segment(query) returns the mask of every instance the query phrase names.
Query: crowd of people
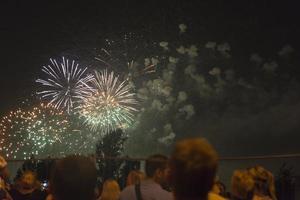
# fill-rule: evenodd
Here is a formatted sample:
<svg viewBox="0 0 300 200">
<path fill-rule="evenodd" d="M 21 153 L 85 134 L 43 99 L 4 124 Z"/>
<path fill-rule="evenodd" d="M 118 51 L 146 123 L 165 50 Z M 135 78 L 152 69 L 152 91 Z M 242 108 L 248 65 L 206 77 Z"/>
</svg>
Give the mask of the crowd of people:
<svg viewBox="0 0 300 200">
<path fill-rule="evenodd" d="M 126 184 L 127 186 L 122 190 L 116 180 L 108 179 L 101 185 L 100 190 L 97 184 L 97 173 L 95 161 L 89 157 L 74 155 L 68 156 L 57 161 L 52 171 L 49 186 L 42 189 L 43 184 L 39 182 L 35 173 L 31 171 L 25 171 L 19 179 L 17 179 L 13 185 L 9 185 L 9 173 L 7 167 L 7 163 L 4 158 L 0 156 L 0 200 L 222 200 L 226 199 L 237 200 L 277 200 L 275 193 L 274 178 L 271 172 L 260 166 L 256 166 L 246 169 L 242 169 L 234 171 L 231 182 L 231 187 L 228 193 L 224 184 L 222 184 L 216 175 L 218 166 L 218 155 L 212 145 L 202 138 L 193 138 L 178 141 L 169 157 L 158 154 L 148 157 L 145 164 L 145 173 L 138 170 L 131 171 L 128 175 Z"/>
</svg>

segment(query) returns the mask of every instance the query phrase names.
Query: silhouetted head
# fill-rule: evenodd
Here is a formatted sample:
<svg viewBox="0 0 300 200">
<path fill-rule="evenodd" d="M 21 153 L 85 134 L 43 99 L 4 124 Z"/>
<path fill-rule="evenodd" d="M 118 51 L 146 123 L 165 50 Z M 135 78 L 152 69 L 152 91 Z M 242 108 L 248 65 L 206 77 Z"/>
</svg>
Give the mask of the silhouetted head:
<svg viewBox="0 0 300 200">
<path fill-rule="evenodd" d="M 9 171 L 7 167 L 7 163 L 5 159 L 1 156 L 0 157 L 0 178 L 4 178 L 2 179 L 7 180 L 9 177 Z"/>
<path fill-rule="evenodd" d="M 37 174 L 34 172 L 29 170 L 24 172 L 23 172 L 22 176 L 20 178 L 19 183 L 22 189 L 29 190 L 37 188 L 39 186 L 38 183 Z"/>
<path fill-rule="evenodd" d="M 94 200 L 96 197 L 95 193 L 96 181 L 97 176 L 96 171 L 95 163 L 88 157 L 80 156 L 72 155 L 74 156 L 69 156 L 58 161 L 57 161 L 51 177 L 50 183 L 51 191 L 53 195 L 55 200 Z"/>
<path fill-rule="evenodd" d="M 165 156 L 160 154 L 156 154 L 147 158 L 145 166 L 146 177 L 151 178 L 156 182 L 160 184 L 165 184 L 167 178 L 166 177 L 166 176 L 168 172 L 168 157 Z"/>
<path fill-rule="evenodd" d="M 118 182 L 112 179 L 109 179 L 104 182 L 101 196 L 101 200 L 119 200 L 120 194 L 121 193 L 120 188 Z"/>
<path fill-rule="evenodd" d="M 232 199 L 247 200 L 252 200 L 253 196 L 254 186 L 254 181 L 252 177 L 248 171 L 246 170 L 235 170 L 232 177 L 231 182 L 231 195 Z"/>
<path fill-rule="evenodd" d="M 261 166 L 257 166 L 253 167 L 248 170 L 250 174 L 254 180 L 255 184 L 254 189 L 254 194 L 268 196 L 275 200 L 277 199 L 275 193 L 275 188 L 274 177 L 272 173 Z"/>
<path fill-rule="evenodd" d="M 176 200 L 185 199 L 206 199 L 209 191 L 210 191 L 213 185 L 215 177 L 218 164 L 218 157 L 216 152 L 212 146 L 203 138 L 196 138 L 192 139 L 187 139 L 177 142 L 173 151 L 170 158 L 170 181 L 173 187 Z"/>
</svg>

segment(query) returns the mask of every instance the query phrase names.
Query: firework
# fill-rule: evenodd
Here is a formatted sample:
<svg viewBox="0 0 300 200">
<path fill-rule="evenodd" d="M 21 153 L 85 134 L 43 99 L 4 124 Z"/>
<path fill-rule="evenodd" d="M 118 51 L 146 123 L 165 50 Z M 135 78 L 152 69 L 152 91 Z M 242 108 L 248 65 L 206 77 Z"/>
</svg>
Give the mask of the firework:
<svg viewBox="0 0 300 200">
<path fill-rule="evenodd" d="M 123 74 L 126 70 L 125 77 L 137 78 L 144 75 L 154 73 L 156 72 L 158 62 L 156 62 L 158 56 L 154 56 L 157 51 L 152 47 L 156 45 L 155 44 L 145 39 L 143 35 L 141 35 L 130 32 L 125 34 L 124 35 L 114 39 L 105 39 L 103 44 L 103 48 L 99 49 L 96 56 L 95 55 L 95 60 L 99 61 L 103 65 L 110 69 Z M 128 69 L 119 71 L 119 69 L 124 69 L 125 65 Z M 145 62 L 146 59 L 151 62 Z M 148 58 L 150 54 L 152 58 Z"/>
<path fill-rule="evenodd" d="M 133 120 L 134 112 L 137 111 L 135 107 L 137 103 L 135 99 L 135 93 L 131 93 L 131 88 L 126 81 L 121 82 L 118 78 L 113 72 L 107 73 L 109 71 L 105 70 L 101 72 L 96 72 L 95 78 L 93 82 L 93 88 L 96 89 L 92 97 L 86 99 L 83 104 L 79 110 L 79 115 L 84 119 L 85 123 L 89 126 L 92 131 L 98 131 L 102 134 L 105 134 L 118 128 L 125 128 L 129 126 Z"/>
<path fill-rule="evenodd" d="M 32 155 L 36 155 L 45 156 L 49 153 L 54 153 L 52 147 L 56 144 L 62 142 L 64 135 L 67 131 L 68 127 L 68 121 L 66 117 L 62 112 L 51 106 L 47 106 L 43 104 L 32 109 L 28 111 L 24 111 L 20 109 L 11 112 L 6 116 L 2 118 L 0 125 L 0 152 L 4 155 L 9 158 L 26 159 Z"/>
<path fill-rule="evenodd" d="M 54 59 L 50 59 L 51 64 L 42 67 L 42 71 L 47 75 L 47 79 L 37 79 L 36 82 L 42 84 L 44 90 L 36 92 L 43 99 L 49 100 L 49 104 L 54 105 L 55 108 L 66 108 L 68 113 L 70 113 L 71 109 L 79 102 L 84 98 L 89 95 L 91 90 L 87 84 L 93 79 L 93 75 L 89 74 L 88 76 L 86 73 L 87 68 L 82 69 L 74 60 L 69 62 L 69 60 L 62 57 L 62 62 L 58 64 L 58 62 Z"/>
<path fill-rule="evenodd" d="M 10 157 L 16 158 L 16 155 L 19 154 L 19 151 L 27 148 L 29 144 L 26 141 L 26 135 L 24 134 L 26 130 L 26 125 L 30 123 L 32 119 L 30 117 L 29 113 L 25 112 L 20 109 L 18 109 L 18 110 L 10 112 L 7 116 L 3 117 L 0 124 L 0 150 L 1 154 L 7 156 L 5 157 L 12 158 Z"/>
<path fill-rule="evenodd" d="M 68 121 L 64 113 L 64 112 L 58 110 L 50 105 L 46 105 L 42 104 L 38 107 L 34 107 L 30 114 L 33 122 L 29 124 L 26 129 L 27 133 L 27 137 L 36 147 L 42 148 L 48 145 L 52 145 L 57 142 L 61 143 L 65 132 L 67 131 L 68 125 Z"/>
</svg>

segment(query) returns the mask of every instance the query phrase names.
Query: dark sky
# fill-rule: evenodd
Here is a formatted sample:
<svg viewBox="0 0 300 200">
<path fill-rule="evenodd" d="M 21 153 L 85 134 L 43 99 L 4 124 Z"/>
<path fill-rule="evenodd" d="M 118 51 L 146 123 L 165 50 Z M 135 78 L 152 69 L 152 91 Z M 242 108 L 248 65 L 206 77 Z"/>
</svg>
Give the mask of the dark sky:
<svg viewBox="0 0 300 200">
<path fill-rule="evenodd" d="M 34 80 L 38 75 L 41 67 L 50 58 L 70 54 L 71 57 L 85 59 L 93 58 L 93 49 L 99 46 L 105 37 L 117 37 L 127 32 L 133 32 L 141 34 L 150 40 L 170 38 L 172 32 L 177 31 L 178 23 L 186 23 L 193 31 L 190 37 L 199 41 L 227 41 L 242 53 L 246 54 L 258 50 L 265 55 L 275 53 L 274 49 L 288 43 L 296 47 L 299 45 L 299 14 L 297 5 L 288 1 L 281 2 L 261 0 L 257 1 L 228 1 L 224 0 L 202 1 L 197 0 L 181 1 L 168 0 L 164 1 L 83 1 L 79 3 L 72 1 L 33 1 L 12 0 L 5 2 L 1 1 L 0 10 L 1 23 L 0 30 L 0 49 L 1 61 L 0 84 L 0 108 L 1 114 L 14 107 L 35 89 Z"/>
</svg>

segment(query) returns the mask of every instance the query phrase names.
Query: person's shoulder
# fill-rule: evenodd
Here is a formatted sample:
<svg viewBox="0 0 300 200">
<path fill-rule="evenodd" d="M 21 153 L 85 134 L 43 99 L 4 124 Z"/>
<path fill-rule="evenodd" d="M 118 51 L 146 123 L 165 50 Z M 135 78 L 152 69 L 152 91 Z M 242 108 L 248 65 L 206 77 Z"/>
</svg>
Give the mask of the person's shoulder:
<svg viewBox="0 0 300 200">
<path fill-rule="evenodd" d="M 163 195 L 164 197 L 164 199 L 168 200 L 171 199 L 175 199 L 173 197 L 173 193 L 170 192 L 166 190 L 162 189 L 160 193 L 160 195 Z"/>
<path fill-rule="evenodd" d="M 130 186 L 125 187 L 122 191 L 121 193 L 126 192 L 124 193 L 134 191 L 134 185 L 130 185 Z"/>
<path fill-rule="evenodd" d="M 211 192 L 208 194 L 208 200 L 226 200 L 226 199 L 219 195 Z"/>
<path fill-rule="evenodd" d="M 173 200 L 174 198 L 174 197 L 173 193 L 169 192 L 167 192 L 166 195 L 166 199 L 168 199 Z"/>
<path fill-rule="evenodd" d="M 121 200 L 124 199 L 130 199 L 131 196 L 134 195 L 135 190 L 134 189 L 134 185 L 130 186 L 128 186 L 124 188 L 120 194 L 120 198 Z"/>
<path fill-rule="evenodd" d="M 52 194 L 51 194 L 47 195 L 47 196 L 45 200 L 54 200 L 54 196 L 53 198 Z"/>
<path fill-rule="evenodd" d="M 254 195 L 253 200 L 272 200 L 270 197 L 266 196 L 258 197 L 260 196 Z"/>
</svg>

